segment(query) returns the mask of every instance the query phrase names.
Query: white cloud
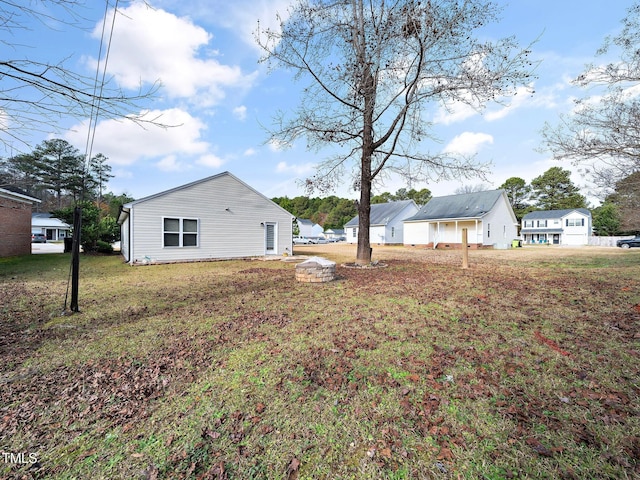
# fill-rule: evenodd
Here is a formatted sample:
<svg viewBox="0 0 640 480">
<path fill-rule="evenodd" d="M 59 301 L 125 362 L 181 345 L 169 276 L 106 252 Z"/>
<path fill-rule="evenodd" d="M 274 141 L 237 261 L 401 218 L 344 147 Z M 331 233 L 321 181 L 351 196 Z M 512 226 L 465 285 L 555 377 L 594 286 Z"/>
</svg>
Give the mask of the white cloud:
<svg viewBox="0 0 640 480">
<path fill-rule="evenodd" d="M 247 110 L 246 106 L 240 106 L 233 109 L 233 115 L 238 119 L 242 121 L 246 119 Z"/>
<path fill-rule="evenodd" d="M 484 133 L 464 132 L 457 136 L 444 148 L 443 152 L 448 153 L 456 153 L 466 155 L 471 155 L 477 153 L 484 144 L 493 144 L 493 136 Z"/>
<path fill-rule="evenodd" d="M 301 176 L 307 175 L 314 171 L 315 167 L 313 163 L 308 163 L 297 165 L 289 165 L 286 161 L 282 161 L 277 164 L 276 171 L 278 173 L 292 173 L 296 175 Z"/>
<path fill-rule="evenodd" d="M 100 122 L 97 126 L 92 154 L 102 153 L 109 158 L 108 163 L 113 166 L 124 166 L 133 164 L 145 158 L 166 157 L 173 154 L 179 157 L 201 155 L 206 154 L 210 148 L 210 144 L 201 139 L 206 126 L 198 119 L 192 116 L 188 112 L 175 108 L 162 111 L 157 110 L 146 112 L 144 119 L 156 119 L 166 125 L 176 125 L 171 127 L 163 128 L 149 124 L 143 128 L 127 120 L 107 120 Z M 86 142 L 87 122 L 75 126 L 64 136 L 72 145 L 84 145 Z"/>
<path fill-rule="evenodd" d="M 219 103 L 225 96 L 225 89 L 251 86 L 256 76 L 255 72 L 246 76 L 238 66 L 221 64 L 216 57 L 217 53 L 208 46 L 212 38 L 206 30 L 192 23 L 190 19 L 176 16 L 163 10 L 151 8 L 142 2 L 137 2 L 127 7 L 119 10 L 120 15 L 116 19 L 108 64 L 108 70 L 124 88 L 136 89 L 142 84 L 151 84 L 159 80 L 163 86 L 161 92 L 171 98 L 188 98 L 195 104 L 206 107 Z M 102 31 L 102 22 L 94 28 L 93 37 L 100 38 Z M 111 24 L 112 11 L 106 21 Z M 95 58 L 89 61 L 95 65 Z"/>
<path fill-rule="evenodd" d="M 243 155 L 246 156 L 253 156 L 257 154 L 257 152 L 256 150 L 252 148 L 248 148 L 244 153 Z"/>
<path fill-rule="evenodd" d="M 197 160 L 197 163 L 203 166 L 213 168 L 219 168 L 225 163 L 224 160 L 213 154 L 208 154 L 201 157 Z"/>
<path fill-rule="evenodd" d="M 510 98 L 507 105 L 497 110 L 490 111 L 484 116 L 488 121 L 492 121 L 501 119 L 530 102 L 532 102 L 532 98 L 531 94 L 532 88 L 531 86 L 522 86 L 517 88 L 515 95 Z"/>
<path fill-rule="evenodd" d="M 245 44 L 255 50 L 259 50 L 254 35 L 258 27 L 258 20 L 261 29 L 271 28 L 275 30 L 279 29 L 279 23 L 276 14 L 280 15 L 283 20 L 288 19 L 288 8 L 291 4 L 291 0 L 236 0 L 232 2 L 213 2 L 209 0 L 191 0 L 187 2 L 181 1 L 179 7 L 177 2 L 172 2 L 168 0 L 164 0 L 164 3 L 176 3 L 175 7 L 187 9 L 193 17 L 201 18 L 233 31 Z"/>
<path fill-rule="evenodd" d="M 436 124 L 449 125 L 454 123 L 461 122 L 469 118 L 478 114 L 478 111 L 469 105 L 463 102 L 450 102 L 446 105 L 442 105 L 438 110 L 434 117 L 434 121 Z"/>
<path fill-rule="evenodd" d="M 188 168 L 184 163 L 178 162 L 175 155 L 170 155 L 163 158 L 155 164 L 157 168 L 165 172 L 179 172 L 183 171 Z"/>
</svg>

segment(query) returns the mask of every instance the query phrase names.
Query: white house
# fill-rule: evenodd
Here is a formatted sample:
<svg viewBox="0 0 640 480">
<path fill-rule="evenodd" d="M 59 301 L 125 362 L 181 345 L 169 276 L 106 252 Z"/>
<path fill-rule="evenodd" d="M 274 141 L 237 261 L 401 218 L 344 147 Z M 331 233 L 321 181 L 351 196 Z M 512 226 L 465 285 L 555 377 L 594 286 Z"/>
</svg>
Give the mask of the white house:
<svg viewBox="0 0 640 480">
<path fill-rule="evenodd" d="M 292 215 L 288 212 L 228 172 L 218 174 L 123 205 L 118 221 L 121 226 L 121 251 L 126 261 L 131 264 L 157 263 L 252 257 L 292 253 Z"/>
<path fill-rule="evenodd" d="M 383 244 L 402 244 L 403 242 L 404 219 L 413 215 L 419 210 L 416 204 L 413 200 L 406 200 L 376 204 L 372 204 L 370 212 L 370 243 Z M 346 240 L 349 243 L 357 243 L 359 224 L 359 216 L 356 216 L 344 225 Z"/>
<path fill-rule="evenodd" d="M 324 230 L 322 226 L 308 219 L 295 218 L 299 229 L 299 237 L 318 238 L 323 236 L 323 232 Z"/>
<path fill-rule="evenodd" d="M 58 241 L 71 236 L 70 229 L 71 231 L 71 226 L 59 219 L 54 217 L 49 213 L 32 213 L 31 229 L 31 233 L 40 233 L 45 234 L 47 241 Z"/>
<path fill-rule="evenodd" d="M 522 223 L 521 234 L 525 243 L 533 244 L 536 243 L 547 243 L 561 245 L 587 245 L 592 234 L 592 221 L 591 212 L 587 209 L 570 209 L 539 211 L 531 212 L 523 216 Z"/>
<path fill-rule="evenodd" d="M 323 232 L 325 233 L 324 234 L 325 238 L 332 240 L 338 240 L 344 237 L 345 233 L 344 229 L 328 229 Z"/>
<path fill-rule="evenodd" d="M 504 190 L 492 190 L 466 194 L 452 195 L 433 198 L 413 216 L 404 220 L 404 244 L 428 246 L 435 248 L 462 248 L 462 229 L 467 228 L 467 241 L 471 248 L 491 247 L 498 248 L 507 248 L 517 235 L 517 220 Z"/>
</svg>

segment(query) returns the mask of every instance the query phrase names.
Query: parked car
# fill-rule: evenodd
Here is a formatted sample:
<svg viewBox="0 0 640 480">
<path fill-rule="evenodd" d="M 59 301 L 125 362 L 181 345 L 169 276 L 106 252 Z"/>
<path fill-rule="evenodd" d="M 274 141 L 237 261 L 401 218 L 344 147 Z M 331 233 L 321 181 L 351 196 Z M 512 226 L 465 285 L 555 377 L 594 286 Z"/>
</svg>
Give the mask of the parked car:
<svg viewBox="0 0 640 480">
<path fill-rule="evenodd" d="M 311 243 L 310 239 L 306 238 L 307 237 L 294 236 L 293 239 L 293 243 L 296 244 L 309 244 Z"/>
<path fill-rule="evenodd" d="M 625 248 L 636 247 L 640 247 L 640 235 L 636 235 L 634 238 L 628 239 L 618 240 L 616 243 L 617 247 Z"/>
<path fill-rule="evenodd" d="M 31 237 L 31 242 L 34 243 L 47 243 L 47 240 L 45 234 L 39 233 L 33 233 Z"/>
</svg>

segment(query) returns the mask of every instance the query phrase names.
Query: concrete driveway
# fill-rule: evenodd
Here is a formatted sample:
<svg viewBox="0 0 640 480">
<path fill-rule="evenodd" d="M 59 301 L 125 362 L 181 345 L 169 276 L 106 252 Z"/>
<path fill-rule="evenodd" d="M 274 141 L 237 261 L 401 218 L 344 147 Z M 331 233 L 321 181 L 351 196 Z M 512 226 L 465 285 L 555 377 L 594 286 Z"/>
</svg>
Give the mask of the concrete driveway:
<svg viewBox="0 0 640 480">
<path fill-rule="evenodd" d="M 48 242 L 46 243 L 32 243 L 31 247 L 32 254 L 58 253 L 64 253 L 64 243 L 52 243 Z"/>
</svg>

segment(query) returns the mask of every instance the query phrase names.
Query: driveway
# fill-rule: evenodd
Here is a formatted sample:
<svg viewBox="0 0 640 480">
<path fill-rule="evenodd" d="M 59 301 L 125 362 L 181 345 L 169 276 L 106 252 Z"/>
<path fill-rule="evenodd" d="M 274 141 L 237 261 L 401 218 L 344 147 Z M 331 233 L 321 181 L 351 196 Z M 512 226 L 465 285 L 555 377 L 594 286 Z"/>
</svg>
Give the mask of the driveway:
<svg viewBox="0 0 640 480">
<path fill-rule="evenodd" d="M 31 247 L 32 254 L 58 253 L 64 253 L 64 243 L 54 243 L 48 242 L 46 243 L 31 243 L 32 249 Z"/>
</svg>

